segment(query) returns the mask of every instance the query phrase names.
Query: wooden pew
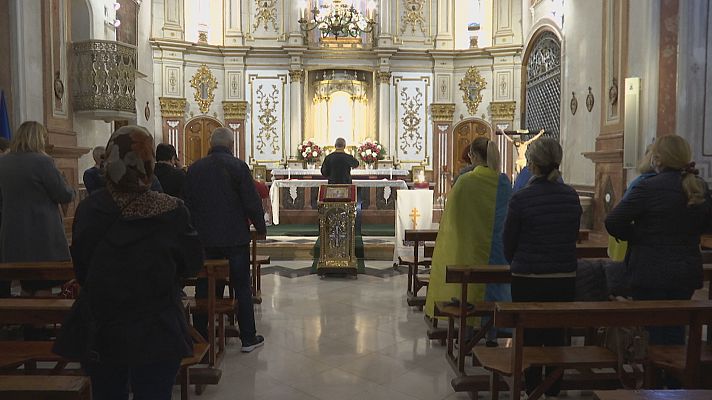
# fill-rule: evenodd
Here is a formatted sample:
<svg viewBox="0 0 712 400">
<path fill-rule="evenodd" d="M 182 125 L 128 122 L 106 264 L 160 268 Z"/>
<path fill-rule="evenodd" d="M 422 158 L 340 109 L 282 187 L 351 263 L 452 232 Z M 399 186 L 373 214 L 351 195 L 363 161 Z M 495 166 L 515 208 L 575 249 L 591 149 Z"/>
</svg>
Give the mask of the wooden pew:
<svg viewBox="0 0 712 400">
<path fill-rule="evenodd" d="M 437 229 L 421 230 L 415 230 L 405 229 L 404 240 L 413 243 L 413 250 L 414 252 L 412 257 L 399 257 L 398 261 L 399 265 L 404 265 L 408 267 L 407 302 L 409 306 L 418 307 L 421 311 L 425 303 L 425 296 L 418 296 L 418 292 L 422 287 L 426 286 L 422 280 L 419 281 L 417 276 L 420 266 L 428 267 L 430 264 L 430 260 L 421 260 L 419 250 L 420 246 L 424 246 L 426 242 L 432 242 L 436 240 L 438 231 Z"/>
<path fill-rule="evenodd" d="M 610 391 L 594 391 L 594 400 L 708 400 L 712 399 L 712 391 L 708 390 L 612 390 Z"/>
<path fill-rule="evenodd" d="M 78 376 L 39 376 L 16 375 L 12 376 L 0 376 L 0 399 L 25 400 L 91 400 L 91 396 L 90 381 L 88 377 Z"/>
<path fill-rule="evenodd" d="M 261 266 L 270 264 L 271 261 L 269 256 L 257 255 L 257 240 L 266 240 L 266 235 L 260 235 L 255 230 L 251 230 L 251 268 L 252 288 L 253 302 L 256 304 L 262 304 L 261 289 Z"/>
<path fill-rule="evenodd" d="M 52 324 L 61 324 L 70 311 L 75 300 L 69 299 L 53 298 L 49 299 L 43 298 L 0 298 L 0 324 L 37 324 L 41 325 Z"/>
<path fill-rule="evenodd" d="M 0 280 L 4 281 L 19 280 L 61 280 L 68 281 L 75 278 L 72 261 L 54 261 L 52 262 L 24 262 L 0 263 Z"/>
<path fill-rule="evenodd" d="M 524 329 L 531 328 L 605 327 L 626 326 L 666 326 L 689 325 L 689 331 L 684 368 L 685 378 L 683 382 L 686 387 L 698 387 L 700 382 L 701 344 L 702 325 L 712 321 L 712 301 L 676 301 L 581 302 L 523 303 L 497 303 L 495 309 L 495 325 L 499 328 L 513 328 L 512 348 L 497 348 L 475 347 L 474 354 L 480 364 L 490 371 L 492 399 L 498 399 L 500 377 L 507 377 L 511 400 L 519 400 L 523 386 L 523 371 L 530 366 L 554 366 L 557 370 L 539 386 L 528 398 L 533 400 L 539 398 L 544 392 L 566 369 L 593 368 L 617 368 L 617 356 L 607 349 L 596 346 L 568 347 L 523 347 Z"/>
</svg>

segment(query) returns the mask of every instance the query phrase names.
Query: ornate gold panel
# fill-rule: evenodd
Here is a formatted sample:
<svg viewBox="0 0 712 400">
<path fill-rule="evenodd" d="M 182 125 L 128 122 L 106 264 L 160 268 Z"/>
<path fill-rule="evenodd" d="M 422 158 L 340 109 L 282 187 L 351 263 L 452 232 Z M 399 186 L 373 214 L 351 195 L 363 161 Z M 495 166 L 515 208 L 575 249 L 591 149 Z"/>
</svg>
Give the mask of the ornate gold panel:
<svg viewBox="0 0 712 400">
<path fill-rule="evenodd" d="M 460 82 L 459 87 L 463 94 L 463 101 L 466 105 L 470 115 L 475 115 L 482 100 L 482 91 L 486 88 L 487 84 L 484 78 L 480 74 L 476 67 L 470 67 L 466 74 Z"/>
<path fill-rule="evenodd" d="M 194 97 L 195 101 L 198 103 L 200 111 L 204 114 L 207 114 L 215 96 L 214 92 L 218 85 L 215 77 L 205 63 L 198 68 L 196 73 L 190 81 L 191 87 L 195 90 Z"/>
</svg>

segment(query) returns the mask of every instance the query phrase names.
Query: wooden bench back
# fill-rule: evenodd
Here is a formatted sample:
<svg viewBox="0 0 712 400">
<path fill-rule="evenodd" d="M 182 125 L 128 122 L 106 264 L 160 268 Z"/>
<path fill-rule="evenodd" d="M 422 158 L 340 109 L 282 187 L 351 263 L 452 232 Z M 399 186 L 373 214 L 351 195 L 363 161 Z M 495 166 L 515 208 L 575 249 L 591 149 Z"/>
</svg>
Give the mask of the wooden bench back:
<svg viewBox="0 0 712 400">
<path fill-rule="evenodd" d="M 464 284 L 487 283 L 511 283 L 510 265 L 475 265 L 473 266 L 447 266 L 446 271 L 446 283 L 459 283 Z"/>
<path fill-rule="evenodd" d="M 438 231 L 437 229 L 427 229 L 429 230 L 421 229 L 406 229 L 404 235 L 404 240 L 411 242 L 415 241 L 420 242 L 431 241 L 435 241 L 437 237 Z"/>
<path fill-rule="evenodd" d="M 55 261 L 53 262 L 22 262 L 0 263 L 0 280 L 10 281 L 11 280 L 61 280 L 68 281 L 75 278 L 72 261 Z"/>
<path fill-rule="evenodd" d="M 665 301 L 614 301 L 598 302 L 500 303 L 496 303 L 495 312 L 495 326 L 502 328 L 550 328 L 573 327 L 628 326 L 671 326 L 688 325 L 693 322 L 699 324 L 709 323 L 712 319 L 712 301 L 706 300 L 667 300 Z"/>
</svg>

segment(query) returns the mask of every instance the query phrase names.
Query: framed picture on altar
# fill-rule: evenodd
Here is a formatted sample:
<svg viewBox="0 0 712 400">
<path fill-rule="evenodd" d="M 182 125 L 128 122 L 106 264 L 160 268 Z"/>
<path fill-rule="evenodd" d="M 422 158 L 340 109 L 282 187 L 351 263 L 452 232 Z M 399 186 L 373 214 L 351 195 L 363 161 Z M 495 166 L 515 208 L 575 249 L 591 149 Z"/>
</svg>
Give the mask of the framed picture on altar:
<svg viewBox="0 0 712 400">
<path fill-rule="evenodd" d="M 320 202 L 341 202 L 356 201 L 356 189 L 355 185 L 321 185 L 319 191 L 318 198 Z"/>
<path fill-rule="evenodd" d="M 379 169 L 389 169 L 394 168 L 394 163 L 392 159 L 387 159 L 389 160 L 378 160 L 376 163 L 376 167 Z"/>
<path fill-rule="evenodd" d="M 253 167 L 252 172 L 253 178 L 255 181 L 266 182 L 267 170 L 265 165 L 261 165 L 255 164 L 251 167 Z"/>
<path fill-rule="evenodd" d="M 294 159 L 288 159 L 287 162 L 286 167 L 290 169 L 304 169 L 304 163 L 302 160 Z"/>
<path fill-rule="evenodd" d="M 413 166 L 411 170 L 412 177 L 412 181 L 415 183 L 420 183 L 425 182 L 425 167 L 423 166 Z"/>
</svg>

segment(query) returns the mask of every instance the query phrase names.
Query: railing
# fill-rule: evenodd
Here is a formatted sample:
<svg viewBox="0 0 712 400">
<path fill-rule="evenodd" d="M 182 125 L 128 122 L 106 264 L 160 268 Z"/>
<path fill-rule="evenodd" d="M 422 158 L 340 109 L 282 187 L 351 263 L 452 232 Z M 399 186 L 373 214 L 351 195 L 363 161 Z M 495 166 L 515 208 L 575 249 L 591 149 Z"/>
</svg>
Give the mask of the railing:
<svg viewBox="0 0 712 400">
<path fill-rule="evenodd" d="M 125 44 L 113 41 L 97 40 L 91 40 L 73 43 L 74 54 L 72 65 L 73 82 L 72 87 L 72 102 L 75 113 L 86 114 L 89 118 L 104 119 L 126 119 L 135 118 L 136 113 L 135 84 L 137 61 L 137 51 L 135 46 Z"/>
</svg>

